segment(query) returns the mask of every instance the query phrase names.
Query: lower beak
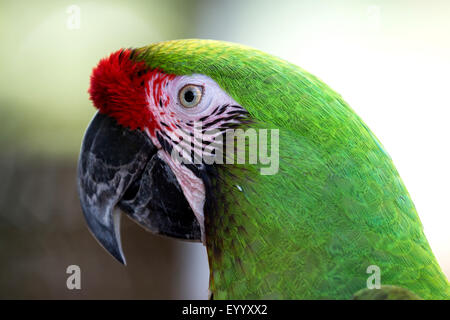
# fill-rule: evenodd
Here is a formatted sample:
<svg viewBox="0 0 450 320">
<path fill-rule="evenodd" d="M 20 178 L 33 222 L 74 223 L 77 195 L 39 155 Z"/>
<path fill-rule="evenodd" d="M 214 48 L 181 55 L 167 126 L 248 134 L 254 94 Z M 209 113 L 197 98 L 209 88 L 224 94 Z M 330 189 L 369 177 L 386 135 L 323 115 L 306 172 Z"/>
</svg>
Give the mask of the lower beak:
<svg viewBox="0 0 450 320">
<path fill-rule="evenodd" d="M 130 218 L 151 232 L 184 239 L 200 241 L 200 227 L 173 173 L 169 167 L 159 156 L 158 151 L 146 134 L 139 130 L 131 130 L 117 124 L 115 120 L 105 115 L 97 113 L 89 125 L 82 144 L 78 165 L 78 190 L 82 209 L 89 228 L 93 235 L 106 250 L 121 263 L 126 264 L 120 240 L 120 209 L 128 214 Z"/>
</svg>

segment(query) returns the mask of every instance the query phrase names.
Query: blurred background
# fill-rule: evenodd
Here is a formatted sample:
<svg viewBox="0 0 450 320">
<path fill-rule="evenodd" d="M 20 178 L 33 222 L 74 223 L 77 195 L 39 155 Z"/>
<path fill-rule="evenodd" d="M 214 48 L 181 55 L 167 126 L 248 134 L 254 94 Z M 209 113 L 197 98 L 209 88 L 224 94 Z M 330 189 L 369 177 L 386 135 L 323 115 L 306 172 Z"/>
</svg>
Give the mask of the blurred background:
<svg viewBox="0 0 450 320">
<path fill-rule="evenodd" d="M 76 164 L 83 133 L 95 111 L 88 98 L 87 92 L 91 70 L 101 58 L 122 47 L 137 47 L 158 41 L 182 38 L 206 38 L 237 42 L 255 47 L 295 63 L 319 77 L 343 96 L 380 139 L 393 159 L 416 205 L 428 239 L 446 275 L 450 279 L 450 258 L 449 149 L 450 1 L 365 0 L 345 1 L 283 1 L 250 0 L 130 1 L 0 1 L 0 188 L 0 298 L 39 299 L 63 298 L 162 299 L 170 298 L 207 299 L 208 267 L 205 249 L 201 245 L 157 237 L 146 232 L 126 218 L 122 218 L 122 238 L 128 266 L 124 267 L 115 261 L 100 247 L 89 233 L 80 210 L 76 189 Z M 68 290 L 66 268 L 70 265 L 80 265 L 82 290 Z"/>
</svg>

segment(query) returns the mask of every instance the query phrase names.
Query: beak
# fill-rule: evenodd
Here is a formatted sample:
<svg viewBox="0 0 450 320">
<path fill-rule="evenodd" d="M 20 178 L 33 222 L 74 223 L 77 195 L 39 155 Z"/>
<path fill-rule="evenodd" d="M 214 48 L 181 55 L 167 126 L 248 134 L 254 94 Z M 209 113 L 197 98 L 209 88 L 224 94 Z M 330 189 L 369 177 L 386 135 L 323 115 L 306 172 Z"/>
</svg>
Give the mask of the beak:
<svg viewBox="0 0 450 320">
<path fill-rule="evenodd" d="M 78 165 L 78 189 L 82 210 L 90 230 L 99 243 L 115 258 L 122 264 L 126 264 L 120 240 L 120 210 L 124 211 L 132 220 L 153 233 L 189 240 L 200 241 L 200 226 L 181 189 L 174 174 L 169 167 L 158 155 L 158 151 L 146 134 L 139 130 L 131 130 L 121 126 L 113 119 L 108 116 L 97 113 L 89 125 L 85 134 L 82 145 Z"/>
</svg>

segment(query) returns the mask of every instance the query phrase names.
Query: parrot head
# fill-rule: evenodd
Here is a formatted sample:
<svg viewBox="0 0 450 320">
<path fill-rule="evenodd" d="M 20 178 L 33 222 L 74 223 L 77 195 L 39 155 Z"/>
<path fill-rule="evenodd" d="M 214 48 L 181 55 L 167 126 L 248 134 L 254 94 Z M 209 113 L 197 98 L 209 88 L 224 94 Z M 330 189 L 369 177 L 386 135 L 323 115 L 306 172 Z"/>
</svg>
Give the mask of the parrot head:
<svg viewBox="0 0 450 320">
<path fill-rule="evenodd" d="M 144 228 L 154 233 L 187 240 L 206 242 L 204 208 L 207 201 L 210 177 L 215 167 L 193 159 L 200 153 L 204 153 L 211 141 L 197 140 L 187 143 L 199 130 L 198 123 L 203 133 L 207 130 L 219 135 L 230 129 L 250 122 L 248 111 L 235 100 L 211 77 L 201 71 L 195 72 L 195 67 L 201 65 L 206 66 L 211 70 L 215 70 L 214 60 L 194 61 L 188 52 L 195 53 L 197 49 L 210 47 L 213 52 L 219 50 L 251 50 L 244 47 L 215 41 L 184 40 L 168 43 L 166 55 L 161 56 L 163 63 L 157 63 L 157 57 L 161 52 L 158 44 L 139 49 L 122 49 L 101 60 L 92 72 L 89 92 L 91 100 L 98 111 L 89 125 L 82 143 L 78 166 L 78 188 L 82 209 L 90 230 L 102 246 L 119 261 L 125 264 L 120 238 L 120 216 L 122 211 Z M 178 161 L 173 157 L 174 151 L 189 153 L 187 162 Z M 190 51 L 184 52 L 177 49 L 190 47 Z M 230 62 L 230 68 L 236 67 Z"/>
</svg>

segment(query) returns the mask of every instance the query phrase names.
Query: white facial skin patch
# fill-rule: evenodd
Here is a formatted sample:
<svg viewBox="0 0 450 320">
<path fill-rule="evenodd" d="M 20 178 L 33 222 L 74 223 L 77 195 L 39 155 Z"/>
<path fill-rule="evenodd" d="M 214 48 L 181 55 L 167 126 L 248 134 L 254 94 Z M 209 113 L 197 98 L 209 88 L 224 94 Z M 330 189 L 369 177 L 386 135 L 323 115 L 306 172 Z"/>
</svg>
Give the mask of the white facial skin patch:
<svg viewBox="0 0 450 320">
<path fill-rule="evenodd" d="M 156 129 L 152 134 L 146 130 L 153 143 L 158 149 L 158 156 L 168 164 L 175 175 L 187 201 L 192 209 L 201 229 L 201 241 L 205 244 L 204 206 L 205 202 L 205 189 L 203 181 L 198 177 L 186 166 L 172 156 L 169 149 L 178 151 L 182 149 L 183 139 L 188 134 L 194 135 L 195 127 L 199 124 L 209 130 L 218 130 L 226 124 L 239 122 L 237 114 L 247 112 L 235 101 L 213 80 L 205 75 L 197 74 L 186 76 L 176 76 L 155 86 L 153 81 L 157 82 L 161 78 L 161 74 L 155 74 L 155 77 L 149 80 L 148 88 L 157 88 L 146 93 L 148 105 L 160 129 Z M 200 150 L 204 147 L 203 142 L 197 142 L 193 140 L 196 145 L 193 150 Z M 191 91 L 185 96 L 186 91 Z"/>
</svg>

